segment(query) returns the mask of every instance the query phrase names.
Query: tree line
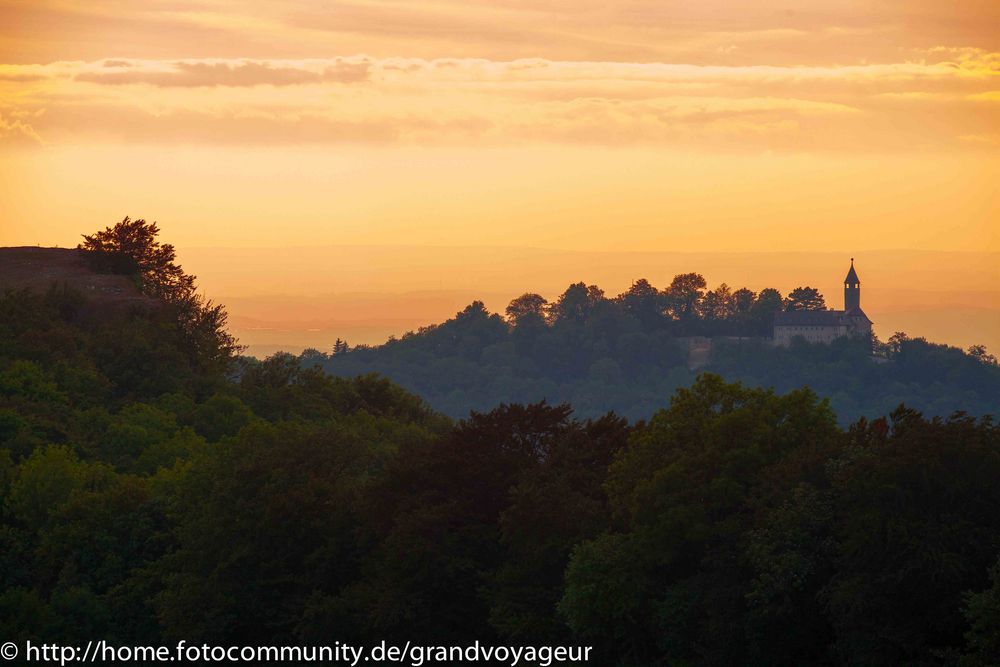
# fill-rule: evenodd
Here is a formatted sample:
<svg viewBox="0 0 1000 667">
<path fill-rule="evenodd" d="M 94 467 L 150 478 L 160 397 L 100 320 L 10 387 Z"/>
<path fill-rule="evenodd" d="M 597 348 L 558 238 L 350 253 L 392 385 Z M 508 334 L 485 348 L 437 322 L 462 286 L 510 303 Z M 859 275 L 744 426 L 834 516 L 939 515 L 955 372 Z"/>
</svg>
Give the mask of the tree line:
<svg viewBox="0 0 1000 667">
<path fill-rule="evenodd" d="M 825 297 L 817 290 L 808 286 L 795 288 L 785 297 L 775 288 L 766 288 L 757 293 L 745 287 L 734 290 L 724 283 L 712 290 L 707 289 L 706 279 L 699 273 L 676 274 L 669 286 L 659 290 L 646 279 L 636 280 L 626 292 L 610 298 L 597 286 L 581 282 L 570 285 L 555 301 L 550 302 L 538 293 L 526 293 L 512 300 L 505 310 L 507 320 L 513 326 L 537 327 L 542 324 L 553 326 L 570 323 L 582 323 L 589 319 L 618 315 L 632 318 L 646 330 L 654 331 L 665 330 L 676 336 L 715 336 L 722 335 L 745 336 L 770 336 L 775 313 L 784 310 L 826 310 Z"/>
<path fill-rule="evenodd" d="M 302 359 L 281 353 L 262 361 L 237 356 L 226 337 L 193 338 L 171 307 L 97 311 L 88 298 L 66 286 L 0 294 L 0 632 L 11 641 L 156 645 L 183 639 L 193 643 L 275 645 L 392 641 L 594 645 L 596 665 L 990 665 L 1000 651 L 1000 486 L 1000 430 L 991 417 L 928 418 L 908 406 L 841 426 L 827 401 L 806 387 L 776 393 L 703 374 L 661 398 L 650 420 L 630 421 L 610 412 L 583 419 L 567 403 L 505 403 L 452 420 L 382 376 L 334 377 Z M 477 336 L 495 327 L 495 316 L 472 313 L 467 320 Z M 919 341 L 897 341 L 899 359 L 923 353 Z"/>
<path fill-rule="evenodd" d="M 874 338 L 841 338 L 829 344 L 812 344 L 797 339 L 790 348 L 773 347 L 767 338 L 738 336 L 773 318 L 774 308 L 785 307 L 776 292 L 763 291 L 744 312 L 748 330 L 737 317 L 714 321 L 732 336 L 716 336 L 694 366 L 690 341 L 679 335 L 682 331 L 706 333 L 703 301 L 689 297 L 690 330 L 677 313 L 685 312 L 683 304 L 662 312 L 659 305 L 646 309 L 623 296 L 605 300 L 597 287 L 573 285 L 553 304 L 546 305 L 540 296 L 525 295 L 511 302 L 505 317 L 488 311 L 482 302 L 474 302 L 446 322 L 422 328 L 376 346 L 351 346 L 339 339 L 330 353 L 308 349 L 299 356 L 305 365 L 317 364 L 328 372 L 345 378 L 376 371 L 426 399 L 436 409 L 458 419 L 472 410 L 488 410 L 500 402 L 569 402 L 581 416 L 596 417 L 611 410 L 632 420 L 648 419 L 676 389 L 690 385 L 699 371 L 708 370 L 752 386 L 773 387 L 785 391 L 807 385 L 829 400 L 844 426 L 860 416 L 877 417 L 904 402 L 931 416 L 947 416 L 959 409 L 978 416 L 995 412 L 1000 389 L 1000 366 L 982 345 L 964 351 L 899 332 L 884 342 Z"/>
<path fill-rule="evenodd" d="M 6 293 L 0 299 L 0 627 L 8 640 L 79 643 L 98 637 L 123 645 L 154 645 L 182 639 L 223 645 L 398 641 L 594 645 L 594 664 L 815 665 L 848 664 L 988 665 L 1000 649 L 996 615 L 1000 605 L 1000 430 L 990 418 L 927 419 L 909 408 L 841 428 L 827 402 L 806 388 L 779 394 L 704 375 L 667 397 L 648 422 L 631 423 L 612 413 L 580 420 L 567 404 L 503 404 L 454 422 L 382 377 L 335 378 L 288 355 L 234 361 L 229 371 L 196 364 L 190 341 L 152 309 L 88 319 L 83 296 L 57 288 L 45 294 Z"/>
</svg>

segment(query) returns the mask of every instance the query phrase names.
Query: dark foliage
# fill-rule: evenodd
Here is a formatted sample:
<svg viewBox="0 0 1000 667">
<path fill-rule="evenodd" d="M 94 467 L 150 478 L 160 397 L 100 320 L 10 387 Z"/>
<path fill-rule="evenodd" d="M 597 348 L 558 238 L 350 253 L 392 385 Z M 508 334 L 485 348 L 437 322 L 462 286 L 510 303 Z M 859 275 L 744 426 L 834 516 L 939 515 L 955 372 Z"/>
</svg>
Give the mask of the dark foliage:
<svg viewBox="0 0 1000 667">
<path fill-rule="evenodd" d="M 915 412 L 900 407 L 889 420 L 859 421 L 846 435 L 838 429 L 827 406 L 806 389 L 781 396 L 722 383 L 717 377 L 703 376 L 691 390 L 680 390 L 669 410 L 657 414 L 610 469 L 607 486 L 615 528 L 576 547 L 567 571 L 565 592 L 560 607 L 573 630 L 600 645 L 621 664 L 802 665 L 806 664 L 931 665 L 952 662 L 965 632 L 972 651 L 964 656 L 972 664 L 990 664 L 995 655 L 975 663 L 995 641 L 995 594 L 987 574 L 1000 547 L 1000 518 L 993 509 L 1000 501 L 995 475 L 1000 474 L 1000 430 L 990 421 L 965 417 L 928 421 Z"/>
<path fill-rule="evenodd" d="M 336 378 L 289 355 L 240 362 L 237 372 L 203 363 L 169 309 L 142 308 L 90 316 L 92 303 L 70 289 L 55 288 L 46 294 L 16 292 L 0 295 L 0 636 L 15 641 L 160 645 L 176 639 L 225 645 L 329 644 L 335 641 L 501 642 L 514 645 L 593 644 L 598 665 L 988 665 L 996 658 L 1000 543 L 1000 429 L 988 418 L 927 419 L 907 407 L 842 430 L 828 403 L 806 388 L 778 394 L 702 375 L 647 422 L 631 425 L 613 414 L 580 421 L 566 404 L 503 404 L 454 423 L 382 377 Z M 477 306 L 420 339 L 474 357 L 485 341 L 525 334 Z M 533 324 L 591 343 L 618 325 L 598 291 L 584 285 L 561 303 L 567 322 Z M 900 368 L 920 378 L 917 366 L 987 368 L 985 361 L 897 338 L 891 352 Z M 581 368 L 590 352 L 549 350 L 557 367 Z M 652 293 L 638 284 L 628 306 L 641 314 Z M 531 327 L 536 307 L 526 299 L 518 317 Z"/>
<path fill-rule="evenodd" d="M 721 341 L 714 345 L 711 362 L 707 369 L 731 380 L 738 380 L 748 385 L 770 387 L 782 392 L 806 385 L 828 399 L 843 425 L 860 416 L 871 418 L 886 414 L 903 402 L 927 415 L 946 417 L 959 410 L 974 415 L 996 414 L 1000 401 L 1000 366 L 959 349 L 897 334 L 887 346 L 876 342 L 876 356 L 872 355 L 870 342 L 843 338 L 828 344 L 809 344 L 802 340 L 796 341 L 788 348 L 773 347 L 762 341 Z"/>
<path fill-rule="evenodd" d="M 172 245 L 158 243 L 159 229 L 157 224 L 125 217 L 122 221 L 92 235 L 83 235 L 84 241 L 77 248 L 95 271 L 134 275 L 143 292 L 161 301 L 174 318 L 179 332 L 188 339 L 187 350 L 198 363 L 224 370 L 242 349 L 226 328 L 228 316 L 223 306 L 207 300 L 196 291 L 195 276 L 187 274 L 175 263 L 176 253 Z"/>
<path fill-rule="evenodd" d="M 752 386 L 773 387 L 783 392 L 806 385 L 829 399 L 843 425 L 860 416 L 876 417 L 904 402 L 928 415 L 946 416 L 959 409 L 978 415 L 991 414 L 1000 404 L 1000 365 L 979 345 L 968 352 L 898 334 L 885 345 L 865 339 L 841 339 L 829 345 L 799 342 L 790 349 L 772 347 L 769 339 L 774 313 L 782 309 L 814 309 L 822 307 L 822 296 L 812 288 L 798 288 L 784 301 L 776 290 L 764 289 L 758 296 L 746 289 L 732 291 L 725 285 L 706 293 L 704 279 L 699 274 L 684 274 L 661 292 L 643 279 L 615 299 L 606 298 L 598 287 L 577 283 L 550 305 L 538 294 L 526 294 L 510 302 L 506 320 L 488 312 L 480 301 L 472 304 L 451 320 L 413 332 L 376 347 L 337 344 L 332 355 L 309 349 L 302 356 L 303 364 L 318 364 L 333 375 L 348 377 L 377 372 L 425 398 L 435 408 L 457 419 L 472 410 L 485 410 L 501 402 L 569 402 L 581 416 L 595 418 L 611 410 L 632 420 L 648 419 L 677 388 L 690 385 L 699 370 L 707 370 Z"/>
<path fill-rule="evenodd" d="M 135 220 L 125 217 L 120 223 L 90 235 L 83 235 L 84 240 L 78 247 L 94 270 L 125 274 L 138 274 L 143 290 L 150 294 L 171 302 L 186 300 L 194 290 L 195 277 L 186 274 L 180 266 L 175 263 L 176 253 L 172 245 L 159 243 L 156 238 L 160 232 L 156 222 L 149 223 L 141 219 Z"/>
</svg>

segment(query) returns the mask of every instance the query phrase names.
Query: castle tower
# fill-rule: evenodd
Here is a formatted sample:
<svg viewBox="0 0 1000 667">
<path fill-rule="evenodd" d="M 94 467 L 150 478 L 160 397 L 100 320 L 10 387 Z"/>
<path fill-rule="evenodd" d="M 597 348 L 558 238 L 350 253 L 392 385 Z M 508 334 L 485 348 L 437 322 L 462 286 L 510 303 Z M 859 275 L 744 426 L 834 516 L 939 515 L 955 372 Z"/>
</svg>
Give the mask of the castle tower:
<svg viewBox="0 0 1000 667">
<path fill-rule="evenodd" d="M 850 269 L 844 281 L 844 309 L 846 313 L 856 310 L 860 310 L 860 281 L 854 267 L 854 258 L 851 258 L 851 264 Z"/>
</svg>

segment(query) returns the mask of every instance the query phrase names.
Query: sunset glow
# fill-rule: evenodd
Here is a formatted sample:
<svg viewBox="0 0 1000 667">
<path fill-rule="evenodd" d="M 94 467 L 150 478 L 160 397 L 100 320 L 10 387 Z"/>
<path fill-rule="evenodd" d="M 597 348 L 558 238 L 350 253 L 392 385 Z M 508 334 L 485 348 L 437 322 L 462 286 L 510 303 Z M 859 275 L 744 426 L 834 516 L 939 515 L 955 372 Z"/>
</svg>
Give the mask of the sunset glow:
<svg viewBox="0 0 1000 667">
<path fill-rule="evenodd" d="M 976 321 L 977 341 L 1000 346 L 1000 230 L 996 186 L 1000 173 L 1000 3 L 985 1 L 744 3 L 720 2 L 546 2 L 250 1 L 186 0 L 65 2 L 0 1 L 0 245 L 74 246 L 80 234 L 130 216 L 157 220 L 211 296 L 230 301 L 234 321 L 268 318 L 265 295 L 396 294 L 455 287 L 505 299 L 579 279 L 619 290 L 650 271 L 646 261 L 618 262 L 614 271 L 529 253 L 503 255 L 504 271 L 465 273 L 412 247 L 460 247 L 481 266 L 500 256 L 489 248 L 535 248 L 586 253 L 841 253 L 829 266 L 809 266 L 780 254 L 756 272 L 737 262 L 663 267 L 658 285 L 675 272 L 699 269 L 711 283 L 741 281 L 754 289 L 837 282 L 849 256 L 858 256 L 865 286 L 897 291 L 869 310 L 879 335 L 892 334 L 894 311 L 910 313 L 897 323 L 919 336 L 923 325 L 945 343 L 971 344 L 964 316 Z M 288 262 L 253 253 L 242 282 L 228 280 L 235 249 L 354 246 L 391 246 L 393 261 L 371 282 L 330 274 L 320 254 L 294 278 Z M 371 337 L 437 320 L 454 306 L 448 304 L 406 313 Z M 933 250 L 939 273 L 965 277 L 942 285 L 918 259 Z M 364 310 L 328 318 L 376 331 Z M 943 327 L 941 310 L 923 308 L 935 299 L 955 309 Z M 884 259 L 889 250 L 912 253 L 899 260 Z"/>
</svg>

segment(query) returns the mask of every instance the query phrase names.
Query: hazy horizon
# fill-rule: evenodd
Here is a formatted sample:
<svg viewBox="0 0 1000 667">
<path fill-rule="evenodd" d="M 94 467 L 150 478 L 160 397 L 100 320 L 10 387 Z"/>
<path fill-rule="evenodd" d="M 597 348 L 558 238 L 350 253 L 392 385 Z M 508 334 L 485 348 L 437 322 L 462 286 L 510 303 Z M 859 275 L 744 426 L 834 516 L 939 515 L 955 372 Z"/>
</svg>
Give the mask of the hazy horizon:
<svg viewBox="0 0 1000 667">
<path fill-rule="evenodd" d="M 842 280 L 853 256 L 862 280 L 862 304 L 883 340 L 898 330 L 964 348 L 979 343 L 997 351 L 1000 343 L 1000 253 L 885 250 L 851 254 L 846 252 L 728 253 L 682 252 L 592 252 L 536 248 L 470 248 L 411 246 L 325 246 L 307 248 L 180 248 L 179 258 L 196 275 L 208 295 L 228 305 L 233 329 L 253 354 L 269 354 L 281 350 L 297 353 L 310 346 L 328 352 L 337 337 L 354 344 L 377 344 L 411 330 L 444 321 L 473 300 L 482 300 L 491 311 L 502 314 L 509 300 L 527 291 L 538 292 L 553 301 L 572 281 L 599 285 L 610 297 L 627 289 L 635 279 L 644 278 L 663 289 L 677 272 L 703 272 L 711 288 L 724 282 L 735 288 L 775 287 L 786 293 L 798 285 L 819 287 L 830 308 L 843 308 Z"/>
<path fill-rule="evenodd" d="M 899 327 L 961 346 L 977 341 L 1000 348 L 997 258 L 976 253 L 1000 253 L 996 182 L 1000 173 L 1000 4 L 976 0 L 867 3 L 815 0 L 795 4 L 710 2 L 440 2 L 424 6 L 390 0 L 219 3 L 215 0 L 157 0 L 147 3 L 0 0 L 0 155 L 0 245 L 75 245 L 81 236 L 130 216 L 160 222 L 162 241 L 174 245 L 207 294 L 229 305 L 235 329 L 253 350 L 320 345 L 327 335 L 367 343 L 448 317 L 469 298 L 482 298 L 493 311 L 526 290 L 554 297 L 571 281 L 584 280 L 615 294 L 640 276 L 662 286 L 676 273 L 699 270 L 711 283 L 789 289 L 800 284 L 819 284 L 831 306 L 840 306 L 839 284 L 851 256 L 859 258 L 866 308 L 883 338 Z M 314 298 L 318 291 L 334 294 L 375 292 L 378 299 Z M 303 302 L 297 309 L 265 303 L 267 293 Z M 915 257 L 943 250 L 931 272 Z M 350 247 L 324 258 L 315 248 Z M 754 262 L 781 253 L 773 267 Z"/>
<path fill-rule="evenodd" d="M 1000 252 L 885 249 L 863 251 L 785 252 L 597 251 L 517 246 L 321 245 L 276 247 L 178 247 L 179 262 L 197 277 L 203 295 L 227 307 L 231 329 L 247 347 L 246 354 L 261 357 L 281 351 L 297 354 L 310 347 L 329 352 L 337 338 L 356 344 L 376 345 L 419 328 L 444 322 L 474 300 L 482 301 L 490 311 L 502 314 L 510 300 L 526 292 L 536 292 L 553 301 L 569 284 L 581 281 L 601 287 L 609 298 L 627 289 L 636 279 L 645 278 L 662 290 L 677 273 L 702 272 L 711 289 L 724 282 L 734 289 L 775 287 L 784 294 L 801 285 L 817 287 L 825 296 L 828 309 L 843 308 L 842 280 L 853 256 L 862 280 L 862 305 L 883 341 L 897 331 L 962 348 L 981 343 L 994 352 L 1000 350 Z"/>
</svg>

